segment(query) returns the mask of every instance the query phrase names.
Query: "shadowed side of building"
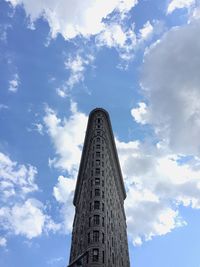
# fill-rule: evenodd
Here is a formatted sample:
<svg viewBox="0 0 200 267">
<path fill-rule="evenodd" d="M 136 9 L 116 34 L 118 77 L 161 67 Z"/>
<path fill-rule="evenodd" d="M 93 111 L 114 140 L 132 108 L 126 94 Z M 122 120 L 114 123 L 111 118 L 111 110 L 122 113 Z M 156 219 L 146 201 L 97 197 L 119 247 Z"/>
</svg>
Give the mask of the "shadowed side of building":
<svg viewBox="0 0 200 267">
<path fill-rule="evenodd" d="M 71 266 L 77 266 L 80 258 L 83 267 L 95 267 L 99 266 L 106 267 L 130 267 L 127 237 L 127 229 L 124 208 L 124 202 L 126 194 L 121 171 L 116 148 L 110 120 L 108 113 L 104 109 L 98 108 L 90 112 L 86 133 L 82 154 L 78 177 L 74 196 L 75 214 L 73 225 L 72 240 L 70 256 L 70 262 Z"/>
</svg>

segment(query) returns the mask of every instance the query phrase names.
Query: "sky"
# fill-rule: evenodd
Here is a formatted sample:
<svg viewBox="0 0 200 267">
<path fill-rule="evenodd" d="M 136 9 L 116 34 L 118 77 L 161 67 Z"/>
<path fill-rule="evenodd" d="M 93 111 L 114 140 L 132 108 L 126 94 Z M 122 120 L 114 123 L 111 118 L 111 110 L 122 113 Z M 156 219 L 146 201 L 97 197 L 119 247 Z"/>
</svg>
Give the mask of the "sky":
<svg viewBox="0 0 200 267">
<path fill-rule="evenodd" d="M 88 116 L 91 110 L 96 107 L 106 108 L 110 115 L 127 193 L 125 205 L 131 267 L 200 267 L 200 140 L 199 136 L 200 128 L 200 1 L 196 0 L 48 0 L 0 0 L 0 246 L 0 267 L 64 267 L 68 264 L 71 240 L 71 232 L 74 210 L 72 202 Z"/>
</svg>

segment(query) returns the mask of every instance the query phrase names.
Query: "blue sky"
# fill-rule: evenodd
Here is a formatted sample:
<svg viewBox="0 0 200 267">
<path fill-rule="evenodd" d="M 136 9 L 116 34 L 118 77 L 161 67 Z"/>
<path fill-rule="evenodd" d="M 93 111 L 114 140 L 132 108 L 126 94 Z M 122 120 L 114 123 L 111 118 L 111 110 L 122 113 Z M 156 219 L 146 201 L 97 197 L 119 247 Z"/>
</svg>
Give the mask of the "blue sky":
<svg viewBox="0 0 200 267">
<path fill-rule="evenodd" d="M 131 267 L 200 267 L 199 249 L 200 245 L 200 143 L 199 139 L 200 123 L 200 58 L 200 4 L 198 0 L 111 0 L 107 1 L 87 0 L 83 1 L 59 0 L 44 1 L 22 0 L 0 0 L 0 185 L 0 267 L 47 266 L 62 267 L 67 265 L 70 250 L 71 230 L 74 209 L 72 203 L 73 195 L 88 115 L 93 108 L 100 107 L 107 109 L 110 115 L 127 192 L 125 206 L 128 228 L 129 250 L 131 261 Z"/>
</svg>

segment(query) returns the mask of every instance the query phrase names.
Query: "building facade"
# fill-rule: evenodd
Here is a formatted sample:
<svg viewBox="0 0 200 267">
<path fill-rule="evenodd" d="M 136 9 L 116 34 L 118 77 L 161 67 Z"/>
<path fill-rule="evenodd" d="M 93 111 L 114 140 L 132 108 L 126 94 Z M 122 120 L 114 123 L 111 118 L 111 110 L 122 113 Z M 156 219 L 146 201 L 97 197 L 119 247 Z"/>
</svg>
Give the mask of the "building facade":
<svg viewBox="0 0 200 267">
<path fill-rule="evenodd" d="M 77 266 L 72 264 L 82 255 L 82 267 L 130 267 L 127 237 L 127 229 L 124 208 L 124 202 L 126 194 L 117 153 L 113 134 L 111 124 L 108 113 L 104 109 L 98 108 L 90 112 L 83 149 L 79 171 L 74 197 L 75 215 L 73 224 L 72 241 L 70 255 L 70 262 L 71 266 Z"/>
</svg>

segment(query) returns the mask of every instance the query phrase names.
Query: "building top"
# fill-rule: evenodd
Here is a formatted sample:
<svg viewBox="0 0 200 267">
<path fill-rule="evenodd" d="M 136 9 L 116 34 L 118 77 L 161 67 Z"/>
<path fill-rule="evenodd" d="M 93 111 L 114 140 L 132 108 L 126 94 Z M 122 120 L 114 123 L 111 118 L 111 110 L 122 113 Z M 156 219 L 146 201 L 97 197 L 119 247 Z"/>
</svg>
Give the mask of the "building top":
<svg viewBox="0 0 200 267">
<path fill-rule="evenodd" d="M 76 206 L 79 196 L 82 180 L 85 164 L 85 154 L 86 156 L 88 145 L 89 147 L 90 138 L 89 138 L 92 127 L 92 124 L 93 118 L 96 114 L 100 112 L 104 114 L 106 121 L 108 125 L 108 132 L 111 145 L 113 152 L 114 158 L 116 165 L 117 172 L 119 177 L 119 181 L 123 196 L 123 199 L 127 198 L 126 197 L 126 193 L 125 189 L 121 170 L 119 161 L 113 133 L 110 118 L 108 113 L 105 109 L 101 108 L 95 108 L 90 112 L 87 127 L 84 143 L 81 160 L 78 175 L 76 186 L 73 203 Z"/>
</svg>

